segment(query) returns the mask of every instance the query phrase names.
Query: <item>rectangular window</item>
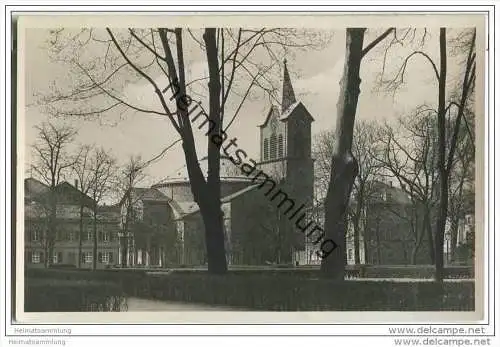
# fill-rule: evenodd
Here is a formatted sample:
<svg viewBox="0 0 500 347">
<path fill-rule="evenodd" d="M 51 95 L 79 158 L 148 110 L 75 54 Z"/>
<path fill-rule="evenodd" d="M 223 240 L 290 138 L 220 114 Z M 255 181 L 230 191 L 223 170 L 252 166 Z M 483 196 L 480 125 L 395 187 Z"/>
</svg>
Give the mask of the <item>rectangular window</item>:
<svg viewBox="0 0 500 347">
<path fill-rule="evenodd" d="M 57 264 L 62 263 L 62 252 L 58 252 L 53 254 L 53 264 Z"/>
<path fill-rule="evenodd" d="M 75 235 L 73 231 L 68 231 L 67 234 L 67 240 L 70 241 L 74 241 L 75 237 Z"/>
<path fill-rule="evenodd" d="M 32 230 L 31 233 L 31 240 L 35 242 L 41 241 L 40 240 L 40 231 L 38 230 Z"/>
<path fill-rule="evenodd" d="M 111 252 L 101 252 L 103 253 L 99 253 L 99 262 L 105 264 L 109 264 L 113 262 L 113 253 Z"/>
<path fill-rule="evenodd" d="M 109 263 L 109 252 L 105 252 L 102 254 L 101 261 L 101 262 L 105 264 Z"/>
<path fill-rule="evenodd" d="M 36 264 L 40 263 L 41 259 L 40 252 L 33 252 L 31 258 L 31 262 L 35 264 Z"/>
<path fill-rule="evenodd" d="M 348 259 L 353 259 L 353 249 L 348 249 Z"/>
<path fill-rule="evenodd" d="M 283 156 L 283 136 L 280 134 L 278 137 L 278 154 L 279 158 L 282 158 Z"/>
<path fill-rule="evenodd" d="M 271 135 L 270 142 L 270 159 L 276 159 L 277 153 L 277 138 L 275 134 L 274 133 Z"/>
<path fill-rule="evenodd" d="M 466 218 L 467 225 L 468 223 L 469 225 L 472 224 L 472 218 L 469 214 Z"/>
<path fill-rule="evenodd" d="M 103 242 L 110 242 L 110 236 L 109 232 L 103 232 Z"/>
<path fill-rule="evenodd" d="M 92 263 L 93 261 L 93 257 L 92 252 L 85 252 L 84 255 L 84 262 L 87 263 Z"/>
</svg>

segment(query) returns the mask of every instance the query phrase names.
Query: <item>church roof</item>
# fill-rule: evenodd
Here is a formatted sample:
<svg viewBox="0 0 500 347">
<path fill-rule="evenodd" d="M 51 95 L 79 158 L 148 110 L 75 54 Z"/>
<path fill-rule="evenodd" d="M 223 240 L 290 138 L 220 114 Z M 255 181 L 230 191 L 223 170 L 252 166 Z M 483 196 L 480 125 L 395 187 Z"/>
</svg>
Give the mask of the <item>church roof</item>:
<svg viewBox="0 0 500 347">
<path fill-rule="evenodd" d="M 172 208 L 174 212 L 175 219 L 182 219 L 183 217 L 192 213 L 199 210 L 197 203 L 193 202 L 182 202 L 176 201 L 172 199 L 169 199 L 169 204 Z"/>
<path fill-rule="evenodd" d="M 234 199 L 246 193 L 251 191 L 260 186 L 261 185 L 255 184 L 257 185 L 252 185 L 244 188 L 240 190 L 221 199 L 221 202 L 224 203 L 229 202 Z"/>
<path fill-rule="evenodd" d="M 280 114 L 275 113 L 279 111 L 277 107 L 273 105 L 270 109 L 266 117 L 263 122 L 258 126 L 261 127 L 265 127 L 271 116 L 272 115 L 277 115 L 279 120 L 281 121 L 285 121 L 289 119 L 290 117 L 294 112 L 296 110 L 300 108 L 304 108 L 306 112 L 306 115 L 311 119 L 309 120 L 314 121 L 314 119 L 311 114 L 307 111 L 307 109 L 303 103 L 299 101 L 292 104 L 282 113 Z"/>
<path fill-rule="evenodd" d="M 226 203 L 231 201 L 236 198 L 245 194 L 255 189 L 260 186 L 258 184 L 254 184 L 244 188 L 229 195 L 224 197 L 221 199 L 221 203 Z M 199 211 L 199 207 L 196 203 L 192 202 L 187 202 L 183 203 L 175 202 L 175 204 L 182 205 L 184 206 L 178 206 L 185 209 L 183 214 L 186 215 L 194 213 Z"/>
<path fill-rule="evenodd" d="M 286 62 L 286 58 L 284 61 L 284 75 L 283 79 L 282 98 L 282 113 L 284 113 L 292 104 L 296 103 L 296 100 L 295 95 L 291 81 Z"/>
<path fill-rule="evenodd" d="M 277 106 L 273 105 L 272 105 L 269 110 L 266 116 L 263 121 L 259 124 L 259 127 L 265 127 L 271 116 L 272 115 L 279 117 L 279 110 Z"/>
<path fill-rule="evenodd" d="M 310 117 L 311 121 L 314 121 L 314 119 L 307 110 L 307 109 L 303 104 L 302 102 L 297 102 L 293 104 L 279 116 L 281 121 L 288 119 L 294 112 L 294 111 L 299 109 L 300 108 L 304 108 L 305 111 L 307 116 Z"/>
<path fill-rule="evenodd" d="M 142 200 L 153 201 L 168 201 L 168 198 L 162 193 L 158 190 L 153 188 L 132 188 L 132 193 L 134 197 L 134 198 Z"/>
<path fill-rule="evenodd" d="M 220 162 L 220 175 L 221 181 L 233 181 L 242 180 L 246 181 L 250 180 L 241 170 L 241 169 L 230 160 L 230 157 L 221 155 Z M 180 168 L 171 173 L 161 181 L 153 186 L 154 187 L 158 186 L 162 184 L 174 182 L 189 182 L 189 177 L 186 164 Z M 200 167 L 205 177 L 207 176 L 208 168 L 208 161 L 206 156 L 199 161 Z"/>
<path fill-rule="evenodd" d="M 302 102 L 296 100 L 295 94 L 293 88 L 288 70 L 285 58 L 284 63 L 284 71 L 283 80 L 282 95 L 281 112 L 278 106 L 272 105 L 264 120 L 259 125 L 259 127 L 264 127 L 267 123 L 272 115 L 276 117 L 281 121 L 287 121 L 294 111 L 300 107 L 302 107 L 306 110 L 306 114 L 311 118 L 311 121 L 314 121 L 313 117 L 310 114 L 302 103 Z"/>
</svg>

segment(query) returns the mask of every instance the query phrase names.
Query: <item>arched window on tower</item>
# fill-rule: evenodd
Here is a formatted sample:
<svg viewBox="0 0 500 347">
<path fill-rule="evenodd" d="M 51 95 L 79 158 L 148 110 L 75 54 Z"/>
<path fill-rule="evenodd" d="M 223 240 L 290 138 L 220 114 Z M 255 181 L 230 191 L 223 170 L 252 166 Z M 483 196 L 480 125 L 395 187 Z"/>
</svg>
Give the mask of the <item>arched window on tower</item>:
<svg viewBox="0 0 500 347">
<path fill-rule="evenodd" d="M 276 134 L 272 134 L 270 140 L 270 159 L 276 159 L 277 151 L 277 141 Z"/>
<path fill-rule="evenodd" d="M 263 153 L 264 158 L 262 159 L 267 160 L 269 159 L 269 143 L 268 139 L 265 139 L 264 142 L 264 150 L 263 148 L 264 154 Z"/>
<path fill-rule="evenodd" d="M 283 140 L 283 136 L 280 134 L 278 137 L 278 156 L 279 158 L 283 158 L 283 145 L 284 147 Z"/>
</svg>

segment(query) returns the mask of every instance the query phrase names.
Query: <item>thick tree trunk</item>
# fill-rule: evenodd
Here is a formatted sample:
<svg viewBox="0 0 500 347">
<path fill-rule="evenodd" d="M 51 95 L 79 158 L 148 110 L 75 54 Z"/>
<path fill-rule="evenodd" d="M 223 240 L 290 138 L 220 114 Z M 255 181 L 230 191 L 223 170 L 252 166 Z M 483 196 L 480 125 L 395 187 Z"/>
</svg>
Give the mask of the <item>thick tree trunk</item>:
<svg viewBox="0 0 500 347">
<path fill-rule="evenodd" d="M 221 108 L 221 88 L 218 57 L 215 28 L 206 28 L 203 36 L 206 46 L 206 51 L 209 74 L 209 102 L 210 106 L 209 119 L 215 126 L 209 134 L 208 147 L 208 159 L 207 188 L 208 196 L 205 196 L 207 213 L 203 218 L 209 224 L 205 224 L 207 232 L 207 248 L 209 260 L 209 272 L 220 274 L 227 272 L 227 261 L 225 253 L 225 248 L 223 214 L 221 208 L 220 169 L 220 142 L 214 139 L 222 139 Z"/>
<path fill-rule="evenodd" d="M 208 264 L 208 272 L 215 274 L 224 274 L 227 270 L 227 264 L 225 255 L 223 225 L 223 216 L 221 208 L 220 193 L 220 184 L 212 184 L 210 187 L 203 177 L 198 163 L 191 155 L 187 155 L 186 159 L 188 174 L 190 178 L 191 188 L 194 198 L 200 209 L 200 213 L 202 217 L 205 229 L 205 240 Z M 187 153 L 193 148 L 186 143 L 182 143 Z"/>
<path fill-rule="evenodd" d="M 446 41 L 446 28 L 440 28 L 440 71 L 438 87 L 439 87 L 438 102 L 438 159 L 439 181 L 439 207 L 436 225 L 435 242 L 435 254 L 436 270 L 435 277 L 436 281 L 441 282 L 444 276 L 444 239 L 448 205 L 448 173 L 446 169 L 446 109 L 445 105 L 446 99 L 446 84 L 447 64 Z"/>
<path fill-rule="evenodd" d="M 333 240 L 337 246 L 328 256 L 322 259 L 321 270 L 324 276 L 339 280 L 344 280 L 345 268 L 345 233 L 347 225 L 347 219 L 346 212 L 354 181 L 358 171 L 358 164 L 351 152 L 354 123 L 359 93 L 360 80 L 359 73 L 362 56 L 364 33 L 366 29 L 362 28 L 348 28 L 346 32 L 346 52 L 344 70 L 337 108 L 336 148 L 332 158 L 331 176 L 326 198 L 325 225 L 326 238 Z"/>
<path fill-rule="evenodd" d="M 208 271 L 213 274 L 224 274 L 227 270 L 227 263 L 224 250 L 224 234 L 219 231 L 223 230 L 223 223 L 222 212 L 219 205 L 215 204 L 215 200 L 211 205 L 207 200 L 207 205 L 200 209 L 206 230 L 205 234 L 206 236 L 206 243 L 208 267 Z"/>
</svg>

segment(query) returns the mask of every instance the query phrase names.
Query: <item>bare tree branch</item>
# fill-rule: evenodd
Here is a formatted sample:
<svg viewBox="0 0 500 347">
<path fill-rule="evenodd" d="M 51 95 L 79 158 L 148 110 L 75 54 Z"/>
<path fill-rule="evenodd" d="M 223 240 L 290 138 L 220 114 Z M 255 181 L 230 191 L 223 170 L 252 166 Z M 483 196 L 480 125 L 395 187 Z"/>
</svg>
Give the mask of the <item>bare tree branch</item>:
<svg viewBox="0 0 500 347">
<path fill-rule="evenodd" d="M 395 28 L 390 28 L 388 29 L 369 44 L 362 50 L 362 57 L 363 57 L 372 49 L 383 40 L 392 32 L 396 30 Z"/>
<path fill-rule="evenodd" d="M 153 79 L 140 69 L 129 59 L 116 40 L 112 32 L 108 27 L 106 29 L 116 47 L 122 56 L 133 69 L 150 83 L 153 87 L 155 92 L 159 99 L 161 104 L 175 129 L 180 133 L 180 129 L 179 126 L 174 119 L 169 109 L 163 96 L 162 92 Z"/>
</svg>

